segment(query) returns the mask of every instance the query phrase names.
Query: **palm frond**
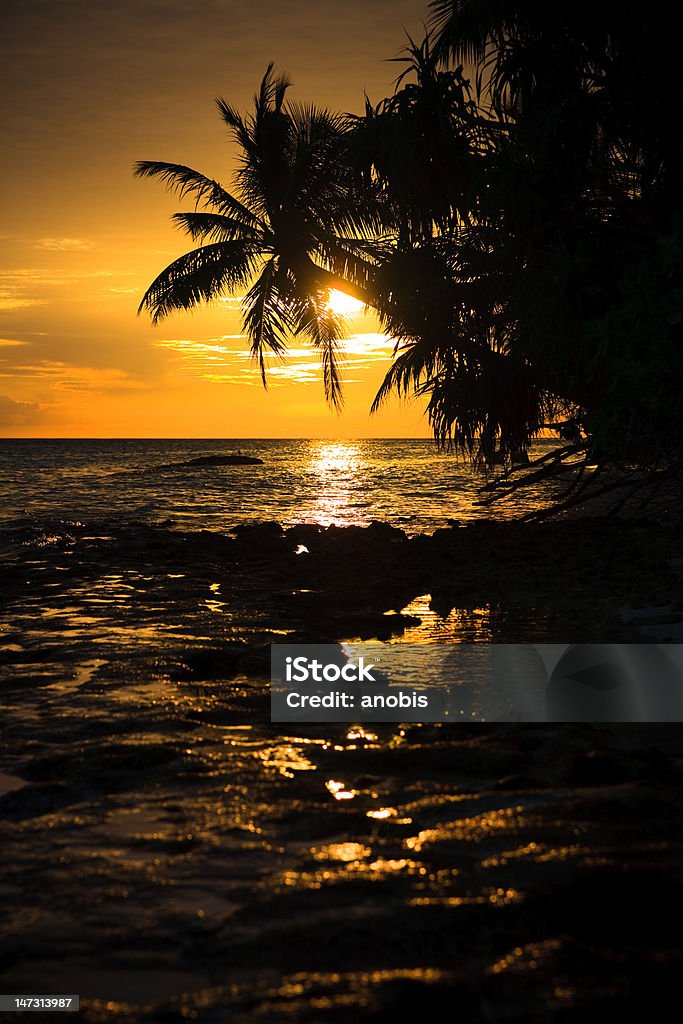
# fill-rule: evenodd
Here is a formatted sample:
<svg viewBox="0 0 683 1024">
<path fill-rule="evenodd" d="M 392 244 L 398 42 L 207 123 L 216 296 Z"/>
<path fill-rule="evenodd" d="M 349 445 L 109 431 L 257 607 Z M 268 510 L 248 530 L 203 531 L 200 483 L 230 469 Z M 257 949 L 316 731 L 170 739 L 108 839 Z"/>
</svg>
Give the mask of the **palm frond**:
<svg viewBox="0 0 683 1024">
<path fill-rule="evenodd" d="M 223 214 L 230 215 L 255 228 L 263 225 L 259 218 L 216 181 L 185 165 L 158 161 L 138 161 L 134 167 L 134 174 L 138 177 L 157 177 L 164 183 L 169 191 L 174 192 L 181 198 L 188 194 L 193 194 L 198 202 L 205 206 L 211 206 Z"/>
<path fill-rule="evenodd" d="M 258 93 L 254 97 L 255 106 L 257 111 L 271 108 L 276 111 L 281 111 L 286 91 L 291 85 L 291 81 L 285 73 L 274 77 L 274 62 L 270 62 L 262 79 Z"/>
<path fill-rule="evenodd" d="M 277 258 L 271 257 L 266 263 L 261 273 L 246 295 L 243 302 L 243 324 L 250 340 L 251 354 L 258 359 L 264 388 L 267 384 L 265 353 L 269 350 L 280 357 L 286 350 L 287 335 L 292 331 L 291 314 L 282 292 L 282 273 L 279 267 Z"/>
<path fill-rule="evenodd" d="M 257 266 L 257 253 L 249 243 L 234 240 L 213 243 L 188 252 L 174 261 L 158 276 L 145 293 L 138 309 L 138 313 L 147 310 L 152 314 L 152 322 L 155 324 L 175 310 L 189 310 L 201 302 L 216 299 L 226 292 L 231 292 L 248 284 Z"/>
<path fill-rule="evenodd" d="M 358 297 L 368 305 L 377 300 L 376 279 L 376 265 L 380 256 L 380 249 L 375 244 L 361 240 L 351 240 L 339 239 L 328 233 L 316 237 L 316 251 L 320 260 L 330 272 L 357 289 L 361 293 Z"/>
<path fill-rule="evenodd" d="M 230 241 L 239 239 L 248 242 L 257 243 L 259 239 L 264 240 L 257 230 L 236 217 L 208 212 L 180 212 L 172 215 L 172 220 L 195 240 L 201 240 Z"/>
<path fill-rule="evenodd" d="M 313 296 L 308 296 L 298 303 L 297 313 L 298 323 L 296 333 L 308 337 L 314 346 L 320 353 L 323 371 L 323 377 L 326 399 L 334 409 L 340 410 L 343 404 L 342 382 L 339 364 L 340 342 L 347 336 L 345 320 L 330 309 L 325 292 Z"/>
<path fill-rule="evenodd" d="M 245 119 L 229 104 L 223 98 L 217 97 L 215 102 L 221 116 L 235 141 L 243 152 L 243 160 L 248 163 L 257 158 L 257 149 L 253 135 L 253 126 L 249 119 Z"/>
<path fill-rule="evenodd" d="M 472 64 L 481 57 L 492 38 L 503 39 L 520 14 L 519 5 L 512 0 L 479 0 L 473 3 L 469 0 L 432 0 L 429 5 L 432 12 L 430 23 L 435 36 L 433 51 L 437 59 L 444 60 L 450 57 Z"/>
</svg>

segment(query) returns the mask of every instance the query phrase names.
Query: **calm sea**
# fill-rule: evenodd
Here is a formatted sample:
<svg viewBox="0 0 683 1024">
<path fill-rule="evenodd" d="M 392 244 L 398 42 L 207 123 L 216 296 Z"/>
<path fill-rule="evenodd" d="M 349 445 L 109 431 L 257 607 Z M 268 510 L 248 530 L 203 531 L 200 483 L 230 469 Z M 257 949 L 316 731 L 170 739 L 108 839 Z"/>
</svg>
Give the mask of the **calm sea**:
<svg viewBox="0 0 683 1024">
<path fill-rule="evenodd" d="M 484 477 L 450 455 L 441 453 L 430 440 L 385 439 L 332 441 L 314 440 L 40 440 L 14 439 L 0 441 L 0 521 L 14 525 L 20 520 L 141 521 L 186 529 L 228 530 L 242 521 L 275 520 L 286 526 L 302 522 L 344 526 L 382 520 L 414 533 L 429 532 L 454 518 L 464 523 L 483 516 L 505 518 L 534 508 L 548 493 L 532 492 L 510 509 L 497 504 L 488 510 L 477 504 Z M 262 458 L 264 465 L 191 467 L 177 465 L 200 456 L 238 453 Z"/>
</svg>

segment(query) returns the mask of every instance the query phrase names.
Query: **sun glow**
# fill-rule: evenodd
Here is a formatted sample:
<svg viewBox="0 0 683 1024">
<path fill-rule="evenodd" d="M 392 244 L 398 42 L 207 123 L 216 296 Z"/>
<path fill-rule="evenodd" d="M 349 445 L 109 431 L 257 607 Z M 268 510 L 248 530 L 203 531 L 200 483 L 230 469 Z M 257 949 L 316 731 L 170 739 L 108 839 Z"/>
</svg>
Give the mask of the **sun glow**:
<svg viewBox="0 0 683 1024">
<path fill-rule="evenodd" d="M 356 299 L 337 289 L 331 289 L 329 293 L 328 304 L 331 311 L 337 315 L 351 317 L 361 312 L 363 308 L 363 303 Z"/>
</svg>

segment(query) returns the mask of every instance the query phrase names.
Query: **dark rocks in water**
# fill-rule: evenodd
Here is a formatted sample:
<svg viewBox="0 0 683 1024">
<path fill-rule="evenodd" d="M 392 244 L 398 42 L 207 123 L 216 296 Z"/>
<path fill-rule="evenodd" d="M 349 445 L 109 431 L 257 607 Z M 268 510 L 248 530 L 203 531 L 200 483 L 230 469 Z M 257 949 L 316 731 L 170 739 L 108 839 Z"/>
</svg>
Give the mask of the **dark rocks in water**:
<svg viewBox="0 0 683 1024">
<path fill-rule="evenodd" d="M 181 463 L 175 464 L 181 466 L 209 466 L 232 465 L 263 465 L 264 461 L 258 458 L 239 454 L 231 454 L 227 455 L 217 455 L 197 457 Z"/>
<path fill-rule="evenodd" d="M 365 641 L 374 640 L 387 641 L 394 636 L 402 634 L 407 627 L 420 625 L 421 620 L 414 616 L 398 613 L 384 613 L 368 609 L 355 609 L 339 607 L 324 592 L 312 592 L 292 595 L 285 605 L 290 614 L 299 612 L 301 627 L 291 642 L 302 643 L 335 643 L 344 637 Z"/>
<path fill-rule="evenodd" d="M 243 455 L 239 454 L 215 455 L 201 456 L 179 462 L 163 464 L 155 468 L 165 470 L 197 467 L 198 468 L 228 465 L 263 465 L 264 463 L 262 459 L 255 457 Z M 150 470 L 147 472 L 152 472 L 156 470 Z"/>
<path fill-rule="evenodd" d="M 356 525 L 340 526 L 333 524 L 323 528 L 315 524 L 300 524 L 287 530 L 287 538 L 297 544 L 303 544 L 312 553 L 336 560 L 352 557 L 365 558 L 377 555 L 391 546 L 408 542 L 406 535 L 402 530 L 382 522 L 374 521 L 367 526 Z"/>
<path fill-rule="evenodd" d="M 313 543 L 324 533 L 324 527 L 316 524 L 301 523 L 287 529 L 287 539 L 295 546 L 301 543 L 308 548 Z"/>
<path fill-rule="evenodd" d="M 235 526 L 232 531 L 240 542 L 254 542 L 258 544 L 266 543 L 276 541 L 282 541 L 285 535 L 283 527 L 278 523 L 274 521 L 266 521 L 262 522 L 244 523 Z"/>
</svg>

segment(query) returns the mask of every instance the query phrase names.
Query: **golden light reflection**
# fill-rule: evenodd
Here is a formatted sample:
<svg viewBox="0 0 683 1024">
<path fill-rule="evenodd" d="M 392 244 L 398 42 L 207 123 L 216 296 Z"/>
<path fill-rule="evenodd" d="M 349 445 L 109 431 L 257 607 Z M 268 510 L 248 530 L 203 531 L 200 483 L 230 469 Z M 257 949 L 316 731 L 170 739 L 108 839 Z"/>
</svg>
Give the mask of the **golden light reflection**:
<svg viewBox="0 0 683 1024">
<path fill-rule="evenodd" d="M 365 729 L 362 725 L 353 725 L 347 732 L 346 737 L 348 741 L 353 741 L 361 739 L 372 743 L 377 742 L 378 738 L 377 734 Z"/>
<path fill-rule="evenodd" d="M 445 611 L 432 607 L 432 594 L 424 594 L 415 598 L 407 605 L 400 610 L 402 615 L 418 617 L 421 624 L 407 627 L 402 635 L 389 641 L 393 643 L 399 642 L 404 644 L 468 642 L 494 642 L 495 636 L 491 606 L 472 608 L 452 608 Z"/>
<path fill-rule="evenodd" d="M 516 829 L 533 824 L 532 819 L 523 817 L 524 807 L 519 805 L 515 807 L 496 810 L 442 825 L 438 827 L 421 831 L 417 836 L 409 837 L 405 840 L 405 846 L 416 852 L 437 842 L 452 841 L 478 842 L 495 832 Z"/>
<path fill-rule="evenodd" d="M 355 842 L 344 842 L 342 843 L 334 843 L 321 847 L 313 848 L 312 852 L 314 859 L 322 861 L 334 860 L 345 862 L 351 862 L 364 859 L 371 854 L 371 849 L 363 844 Z"/>
<path fill-rule="evenodd" d="M 358 795 L 358 791 L 351 789 L 347 789 L 344 783 L 338 780 L 330 779 L 325 784 L 326 787 L 336 800 L 347 800 L 352 799 Z"/>
<path fill-rule="evenodd" d="M 277 884 L 289 889 L 306 890 L 319 889 L 332 883 L 345 883 L 355 878 L 370 881 L 380 881 L 401 872 L 420 878 L 427 875 L 427 868 L 420 862 L 405 858 L 396 859 L 380 858 L 370 862 L 366 859 L 370 851 L 361 858 L 341 861 L 337 863 L 330 859 L 326 866 L 314 871 L 287 870 L 278 876 Z"/>
<path fill-rule="evenodd" d="M 561 942 L 555 938 L 541 942 L 516 947 L 504 957 L 489 967 L 489 973 L 498 974 L 505 972 L 524 972 L 537 969 L 540 962 L 554 952 L 561 948 Z"/>
<path fill-rule="evenodd" d="M 431 896 L 411 898 L 408 902 L 413 906 L 441 906 L 456 907 L 488 904 L 503 906 L 521 902 L 524 897 L 522 893 L 514 889 L 497 888 L 493 890 L 487 890 L 483 895 L 469 896 Z"/>
<path fill-rule="evenodd" d="M 357 445 L 336 442 L 331 443 L 323 443 L 317 447 L 311 460 L 311 468 L 313 472 L 323 477 L 329 474 L 339 472 L 356 472 L 361 457 Z"/>
<path fill-rule="evenodd" d="M 317 766 L 307 759 L 297 747 L 285 744 L 277 746 L 268 747 L 257 752 L 255 756 L 262 760 L 266 766 L 276 768 L 280 774 L 287 778 L 294 778 L 294 771 L 307 771 L 316 770 Z"/>
<path fill-rule="evenodd" d="M 313 493 L 312 501 L 302 507 L 303 518 L 325 526 L 334 525 L 343 526 L 364 524 L 368 519 L 363 507 L 358 505 L 359 497 L 363 492 L 362 488 L 364 463 L 359 447 L 353 443 L 331 442 L 319 442 L 311 445 L 311 454 L 308 471 L 310 475 Z"/>
</svg>

